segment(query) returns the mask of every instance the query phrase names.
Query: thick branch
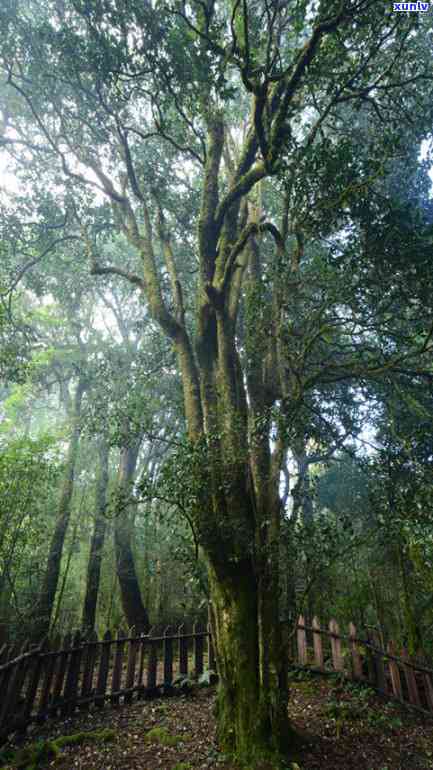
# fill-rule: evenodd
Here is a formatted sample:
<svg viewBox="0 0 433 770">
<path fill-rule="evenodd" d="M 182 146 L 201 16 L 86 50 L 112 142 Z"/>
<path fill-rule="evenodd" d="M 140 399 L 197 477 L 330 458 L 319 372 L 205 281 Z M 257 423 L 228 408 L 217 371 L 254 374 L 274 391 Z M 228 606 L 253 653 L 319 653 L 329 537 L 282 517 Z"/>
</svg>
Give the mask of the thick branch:
<svg viewBox="0 0 433 770">
<path fill-rule="evenodd" d="M 221 117 L 219 116 L 209 121 L 207 155 L 204 177 L 200 212 L 198 226 L 198 234 L 201 268 L 201 273 L 203 285 L 211 281 L 213 277 L 217 249 L 218 231 L 216 227 L 215 216 L 219 198 L 218 178 L 224 143 L 224 125 Z"/>
</svg>

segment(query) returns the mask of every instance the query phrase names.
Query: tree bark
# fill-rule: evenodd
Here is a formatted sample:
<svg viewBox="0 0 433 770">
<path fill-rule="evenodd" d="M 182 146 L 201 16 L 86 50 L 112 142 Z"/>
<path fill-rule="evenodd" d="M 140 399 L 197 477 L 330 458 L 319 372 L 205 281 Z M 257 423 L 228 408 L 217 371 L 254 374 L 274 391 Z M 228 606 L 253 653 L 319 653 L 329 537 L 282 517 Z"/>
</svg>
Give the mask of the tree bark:
<svg viewBox="0 0 433 770">
<path fill-rule="evenodd" d="M 146 632 L 150 627 L 148 613 L 143 603 L 132 548 L 132 533 L 133 525 L 129 508 L 128 501 L 135 473 L 140 445 L 140 441 L 135 441 L 123 447 L 121 451 L 114 516 L 115 514 L 114 538 L 117 574 L 120 588 L 122 607 L 128 627 L 134 627 L 137 633 Z"/>
<path fill-rule="evenodd" d="M 67 453 L 65 470 L 59 504 L 56 525 L 51 539 L 45 572 L 39 598 L 34 611 L 33 636 L 35 640 L 39 640 L 48 633 L 59 579 L 60 569 L 65 539 L 70 519 L 73 493 L 76 463 L 78 455 L 80 433 L 81 429 L 80 421 L 82 398 L 85 387 L 84 380 L 79 380 L 74 397 L 71 419 L 72 425 L 72 431 Z"/>
<path fill-rule="evenodd" d="M 82 623 L 83 629 L 93 630 L 95 626 L 97 602 L 99 590 L 102 559 L 107 523 L 106 514 L 107 498 L 109 447 L 107 441 L 103 437 L 98 445 L 99 461 L 99 470 L 96 484 L 95 501 L 95 515 L 94 528 L 91 541 L 86 582 L 86 592 L 84 601 Z"/>
<path fill-rule="evenodd" d="M 251 767 L 257 762 L 268 759 L 275 755 L 286 755 L 290 747 L 292 736 L 287 714 L 287 652 L 283 647 L 279 633 L 280 623 L 271 620 L 274 608 L 268 597 L 260 596 L 260 576 L 250 560 L 238 564 L 230 576 L 217 578 L 211 567 L 211 593 L 219 676 L 217 707 L 219 741 L 223 750 L 233 755 Z"/>
</svg>

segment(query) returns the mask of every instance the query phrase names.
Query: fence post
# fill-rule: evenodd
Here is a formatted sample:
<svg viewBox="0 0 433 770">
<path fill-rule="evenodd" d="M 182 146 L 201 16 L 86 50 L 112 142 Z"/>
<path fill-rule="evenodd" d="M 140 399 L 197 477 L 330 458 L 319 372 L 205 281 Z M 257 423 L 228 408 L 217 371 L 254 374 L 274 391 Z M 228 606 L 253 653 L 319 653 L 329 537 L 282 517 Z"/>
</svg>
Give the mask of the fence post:
<svg viewBox="0 0 433 770">
<path fill-rule="evenodd" d="M 8 654 L 8 645 L 9 644 L 5 643 L 4 644 L 0 646 L 0 665 L 2 665 L 7 662 Z"/>
<path fill-rule="evenodd" d="M 71 641 L 71 634 L 68 633 L 64 638 L 59 651 L 58 660 L 59 660 L 57 672 L 55 678 L 52 703 L 49 710 L 49 713 L 54 715 L 56 712 L 58 707 L 62 692 L 67 665 L 68 657 L 70 651 Z"/>
<path fill-rule="evenodd" d="M 125 688 L 131 691 L 134 685 L 137 654 L 137 638 L 131 638 L 129 642 L 128 659 L 127 665 L 126 680 Z M 125 703 L 131 703 L 133 698 L 133 691 L 125 693 Z M 135 630 L 133 627 L 129 632 L 130 637 L 135 637 Z"/>
<path fill-rule="evenodd" d="M 321 634 L 321 630 L 320 623 L 317 617 L 315 616 L 312 621 L 313 633 L 313 640 L 314 654 L 315 664 L 318 668 L 323 669 L 324 667 L 324 661 L 323 648 Z"/>
<path fill-rule="evenodd" d="M 344 671 L 344 663 L 343 659 L 342 652 L 341 638 L 339 637 L 340 631 L 339 626 L 335 619 L 331 619 L 329 623 L 330 636 L 332 655 L 333 668 L 337 671 Z"/>
<path fill-rule="evenodd" d="M 5 729 L 12 728 L 16 719 L 15 709 L 21 690 L 25 675 L 27 664 L 27 658 L 23 658 L 18 655 L 17 661 L 11 667 L 11 673 L 0 713 L 0 733 L 4 733 Z M 25 655 L 28 649 L 28 641 L 21 647 L 21 655 Z"/>
<path fill-rule="evenodd" d="M 403 702 L 403 693 L 401 681 L 400 672 L 398 665 L 396 661 L 390 659 L 388 664 L 391 678 L 391 683 L 394 696 Z M 396 657 L 396 648 L 394 643 L 391 639 L 387 646 L 387 652 L 391 655 Z"/>
<path fill-rule="evenodd" d="M 211 671 L 216 672 L 216 657 L 215 653 L 214 640 L 212 634 L 212 627 L 210 621 L 207 625 L 208 637 L 207 636 L 208 668 Z"/>
<path fill-rule="evenodd" d="M 35 660 L 35 665 L 34 670 L 29 679 L 28 689 L 26 694 L 24 707 L 22 713 L 23 728 L 27 725 L 30 719 L 38 688 L 44 666 L 45 661 L 49 662 L 46 658 L 42 657 L 44 653 L 48 651 L 49 647 L 49 643 L 47 638 L 45 638 L 36 650 L 37 656 Z"/>
<path fill-rule="evenodd" d="M 112 636 L 109 630 L 107 630 L 104 635 L 102 642 L 103 642 L 101 652 L 97 682 L 95 704 L 101 708 L 104 704 L 107 685 L 111 650 Z"/>
<path fill-rule="evenodd" d="M 188 640 L 185 636 L 185 627 L 183 623 L 178 629 L 178 639 L 179 661 L 179 675 L 183 677 L 187 677 L 188 673 Z"/>
<path fill-rule="evenodd" d="M 86 700 L 92 695 L 93 689 L 93 680 L 94 672 L 98 651 L 98 638 L 95 630 L 91 630 L 86 643 L 84 657 L 84 663 L 82 683 L 81 694 L 81 698 Z M 82 709 L 87 710 L 90 706 L 90 702 L 88 701 L 82 704 Z"/>
<path fill-rule="evenodd" d="M 112 676 L 111 695 L 111 701 L 114 705 L 119 703 L 119 695 L 115 695 L 114 693 L 118 693 L 121 687 L 122 669 L 124 646 L 125 642 L 124 641 L 126 634 L 122 629 L 118 629 L 117 638 L 115 644 L 115 649 L 114 664 Z"/>
<path fill-rule="evenodd" d="M 167 626 L 164 631 L 163 636 L 163 657 L 164 679 L 164 686 L 171 686 L 173 679 L 173 649 L 172 630 L 170 626 Z"/>
<path fill-rule="evenodd" d="M 146 642 L 148 635 L 141 634 L 139 644 L 139 663 L 138 670 L 137 685 L 140 689 L 138 691 L 138 697 L 141 697 L 143 695 L 145 688 L 143 683 L 144 669 L 145 652 L 146 648 Z"/>
<path fill-rule="evenodd" d="M 356 634 L 357 634 L 356 627 L 351 621 L 349 624 L 349 641 L 351 656 L 351 664 L 352 678 L 358 680 L 363 679 L 363 673 L 361 656 L 358 650 Z"/>
<path fill-rule="evenodd" d="M 149 652 L 148 659 L 147 680 L 146 684 L 149 691 L 151 693 L 156 689 L 157 673 L 157 650 L 156 645 L 157 643 L 152 641 L 152 637 L 154 634 L 154 628 L 149 629 Z"/>
<path fill-rule="evenodd" d="M 201 627 L 199 623 L 195 623 L 193 627 L 193 631 L 194 637 L 193 636 L 194 646 L 194 660 L 195 676 L 198 677 L 203 673 L 203 663 L 204 641 Z"/>
<path fill-rule="evenodd" d="M 409 694 L 409 700 L 411 704 L 416 706 L 421 707 L 421 702 L 418 690 L 418 688 L 414 671 L 411 667 L 406 665 L 403 663 L 404 672 Z M 403 647 L 401 654 L 403 661 L 410 661 L 409 653 L 405 647 Z"/>
<path fill-rule="evenodd" d="M 81 643 L 81 634 L 78 629 L 73 636 L 71 652 L 69 662 L 69 668 L 66 677 L 64 696 L 65 703 L 62 709 L 62 715 L 74 714 L 77 699 L 81 660 L 83 651 Z"/>
<path fill-rule="evenodd" d="M 375 667 L 376 679 L 376 688 L 383 694 L 387 694 L 387 686 L 383 656 L 385 654 L 381 647 L 382 643 L 381 636 L 378 631 L 373 631 L 372 637 L 372 641 L 376 649 L 373 650 L 373 658 Z"/>
<path fill-rule="evenodd" d="M 60 648 L 61 644 L 61 636 L 57 633 L 52 642 L 47 643 L 46 653 L 50 653 L 46 659 L 45 671 L 42 685 L 37 717 L 38 721 L 42 721 L 43 719 L 47 718 L 48 714 L 50 697 L 54 674 L 58 657 L 56 654 Z"/>
<path fill-rule="evenodd" d="M 427 705 L 429 711 L 433 711 L 433 686 L 432 675 L 425 671 L 422 674 L 424 686 L 425 696 L 426 701 Z M 421 652 L 419 656 L 418 654 L 418 659 L 423 667 L 429 667 L 429 661 L 426 655 Z"/>
<path fill-rule="evenodd" d="M 307 650 L 307 642 L 305 626 L 305 619 L 303 615 L 300 615 L 298 619 L 297 634 L 297 643 L 298 661 L 301 666 L 306 666 L 308 657 Z"/>
</svg>

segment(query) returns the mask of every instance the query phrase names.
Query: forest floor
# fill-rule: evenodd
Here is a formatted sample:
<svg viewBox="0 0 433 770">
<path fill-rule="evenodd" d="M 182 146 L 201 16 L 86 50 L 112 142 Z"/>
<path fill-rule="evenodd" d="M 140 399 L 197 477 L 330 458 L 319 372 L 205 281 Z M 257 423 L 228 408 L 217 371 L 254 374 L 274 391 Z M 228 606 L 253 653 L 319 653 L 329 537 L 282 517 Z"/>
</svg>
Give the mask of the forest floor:
<svg viewBox="0 0 433 770">
<path fill-rule="evenodd" d="M 70 736 L 82 732 L 108 730 L 104 740 L 77 740 L 74 745 L 64 745 L 56 758 L 49 758 L 36 765 L 39 770 L 47 770 L 52 767 L 73 770 L 236 770 L 218 751 L 215 741 L 214 692 L 212 688 L 196 689 L 187 695 L 150 701 L 140 701 L 130 705 L 91 711 L 85 714 L 35 727 L 27 739 L 27 746 L 33 741 L 58 740 L 60 736 Z M 382 700 L 368 688 L 341 683 L 335 680 L 296 674 L 291 683 L 290 713 L 296 728 L 311 739 L 295 760 L 300 770 L 412 770 L 428 770 L 433 767 L 433 720 L 393 703 Z M 14 759 L 5 764 L 3 757 L 1 770 L 28 766 Z"/>
</svg>

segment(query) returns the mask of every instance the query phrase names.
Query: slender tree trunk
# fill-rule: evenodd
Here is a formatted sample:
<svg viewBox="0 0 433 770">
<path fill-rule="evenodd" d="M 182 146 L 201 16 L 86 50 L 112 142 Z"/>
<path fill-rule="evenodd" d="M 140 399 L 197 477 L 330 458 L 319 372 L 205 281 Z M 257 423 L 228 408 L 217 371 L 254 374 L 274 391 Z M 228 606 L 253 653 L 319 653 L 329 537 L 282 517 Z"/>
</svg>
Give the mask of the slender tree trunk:
<svg viewBox="0 0 433 770">
<path fill-rule="evenodd" d="M 6 591 L 5 584 L 5 575 L 3 571 L 0 575 L 0 647 L 9 640 L 9 634 L 10 620 L 9 622 L 10 610 L 9 596 Z"/>
<path fill-rule="evenodd" d="M 423 640 L 420 625 L 415 608 L 415 601 L 411 584 L 411 574 L 413 571 L 413 564 L 408 554 L 407 545 L 401 540 L 398 546 L 399 552 L 399 562 L 402 586 L 402 598 L 405 633 L 407 637 L 407 645 L 411 655 L 418 653 L 423 647 Z"/>
<path fill-rule="evenodd" d="M 97 602 L 99 590 L 102 559 L 107 523 L 106 514 L 107 498 L 109 447 L 107 441 L 103 437 L 98 445 L 99 465 L 95 496 L 95 513 L 94 528 L 91 540 L 86 582 L 86 591 L 83 610 L 82 625 L 85 630 L 93 630 L 95 626 Z"/>
<path fill-rule="evenodd" d="M 147 631 L 150 625 L 147 611 L 143 603 L 132 549 L 132 530 L 133 526 L 129 510 L 128 499 L 133 481 L 139 452 L 140 442 L 135 442 L 123 447 L 121 452 L 116 499 L 114 538 L 117 573 L 120 588 L 122 607 L 128 626 L 134 627 L 138 633 Z"/>
<path fill-rule="evenodd" d="M 72 432 L 67 453 L 65 473 L 62 486 L 55 528 L 51 539 L 46 568 L 42 583 L 40 595 L 34 613 L 33 635 L 36 640 L 42 638 L 49 630 L 56 592 L 57 590 L 64 543 L 70 519 L 76 463 L 79 448 L 81 405 L 83 393 L 85 388 L 84 382 L 80 380 L 76 389 L 71 419 L 72 423 Z"/>
<path fill-rule="evenodd" d="M 296 518 L 300 520 L 305 527 L 311 526 L 314 519 L 314 514 L 310 474 L 310 466 L 308 461 L 304 436 L 296 442 L 297 445 L 294 454 L 298 470 L 298 479 L 293 493 L 294 501 L 294 509 L 293 513 Z M 300 608 L 303 615 L 306 616 L 308 623 L 311 623 L 316 611 L 314 593 L 310 587 L 305 598 L 305 606 Z M 307 555 L 303 566 L 304 576 L 308 588 L 313 575 L 314 567 L 311 557 Z"/>
</svg>

